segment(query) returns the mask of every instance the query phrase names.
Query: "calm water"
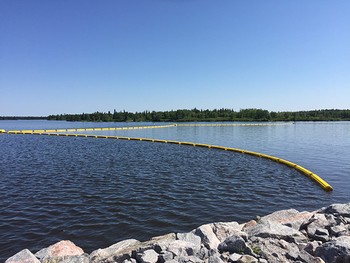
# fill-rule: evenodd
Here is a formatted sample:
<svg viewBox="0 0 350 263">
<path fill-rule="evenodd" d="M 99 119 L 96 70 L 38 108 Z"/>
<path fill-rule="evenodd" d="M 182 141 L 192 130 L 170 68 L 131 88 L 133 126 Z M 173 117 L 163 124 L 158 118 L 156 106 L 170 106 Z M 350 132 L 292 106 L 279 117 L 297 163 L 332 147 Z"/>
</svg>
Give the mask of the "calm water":
<svg viewBox="0 0 350 263">
<path fill-rule="evenodd" d="M 145 240 L 153 236 L 173 232 L 189 231 L 202 224 L 215 221 L 233 221 L 244 222 L 256 216 L 291 207 L 301 210 L 312 210 L 337 202 L 350 202 L 350 122 L 327 122 L 323 123 L 301 123 L 279 126 L 191 127 L 101 132 L 95 130 L 94 134 L 102 134 L 177 140 L 214 144 L 251 150 L 277 156 L 297 163 L 318 174 L 334 187 L 332 194 L 325 192 L 309 179 L 294 170 L 271 161 L 236 153 L 203 148 L 146 142 L 83 138 L 0 134 L 0 262 L 26 247 L 34 252 L 62 239 L 70 239 L 87 252 L 110 245 L 126 238 Z M 52 128 L 151 125 L 153 123 L 77 123 L 46 121 L 0 121 L 0 129 L 47 129 Z"/>
</svg>

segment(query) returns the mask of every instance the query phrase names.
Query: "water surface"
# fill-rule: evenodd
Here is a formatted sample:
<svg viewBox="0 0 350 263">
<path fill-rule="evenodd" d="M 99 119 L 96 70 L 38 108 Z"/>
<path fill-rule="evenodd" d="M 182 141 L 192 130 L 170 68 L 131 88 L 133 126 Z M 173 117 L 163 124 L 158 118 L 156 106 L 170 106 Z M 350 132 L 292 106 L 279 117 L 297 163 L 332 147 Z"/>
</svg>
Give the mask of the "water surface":
<svg viewBox="0 0 350 263">
<path fill-rule="evenodd" d="M 63 239 L 70 239 L 87 252 L 110 245 L 126 238 L 145 240 L 153 236 L 173 232 L 189 231 L 201 224 L 217 221 L 234 221 L 243 222 L 279 209 L 292 207 L 301 210 L 313 210 L 335 202 L 350 202 L 350 164 L 350 123 L 346 122 L 300 123 L 278 126 L 189 127 L 119 131 L 94 131 L 93 133 L 134 137 L 144 137 L 214 144 L 251 150 L 277 156 L 297 163 L 318 174 L 334 187 L 333 193 L 327 193 L 305 176 L 290 168 L 268 160 L 232 152 L 186 146 L 145 142 L 102 139 L 29 135 L 0 134 L 0 205 L 1 209 L 0 226 L 0 253 L 2 261 L 25 247 L 35 252 L 41 248 Z M 45 129 L 56 128 L 125 126 L 125 123 L 77 123 L 46 121 L 0 121 L 0 129 Z"/>
</svg>

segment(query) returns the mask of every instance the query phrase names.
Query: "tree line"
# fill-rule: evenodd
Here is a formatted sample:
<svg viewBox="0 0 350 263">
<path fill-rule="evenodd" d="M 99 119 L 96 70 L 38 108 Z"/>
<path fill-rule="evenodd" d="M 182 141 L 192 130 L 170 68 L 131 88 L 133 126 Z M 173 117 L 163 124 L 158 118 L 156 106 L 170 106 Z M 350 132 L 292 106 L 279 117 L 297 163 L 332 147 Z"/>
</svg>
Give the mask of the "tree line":
<svg viewBox="0 0 350 263">
<path fill-rule="evenodd" d="M 329 109 L 306 111 L 294 111 L 277 112 L 254 108 L 235 111 L 231 109 L 200 110 L 195 108 L 193 109 L 183 109 L 167 111 L 147 111 L 139 112 L 117 111 L 100 112 L 76 114 L 69 114 L 49 115 L 46 119 L 51 120 L 80 121 L 105 122 L 177 122 L 210 121 L 331 121 L 350 120 L 350 110 Z"/>
</svg>

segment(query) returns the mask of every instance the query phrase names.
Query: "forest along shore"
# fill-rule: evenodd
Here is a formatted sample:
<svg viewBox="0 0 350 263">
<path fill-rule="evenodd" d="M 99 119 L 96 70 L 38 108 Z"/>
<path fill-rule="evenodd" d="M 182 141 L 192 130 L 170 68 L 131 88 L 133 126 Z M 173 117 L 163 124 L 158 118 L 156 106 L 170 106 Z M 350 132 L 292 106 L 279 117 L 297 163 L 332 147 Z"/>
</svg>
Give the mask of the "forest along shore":
<svg viewBox="0 0 350 263">
<path fill-rule="evenodd" d="M 300 212 L 294 209 L 283 210 L 240 224 L 236 222 L 221 222 L 202 225 L 187 233 L 171 233 L 153 238 L 149 241 L 141 242 L 135 239 L 121 241 L 109 247 L 95 250 L 90 254 L 84 253 L 83 249 L 68 240 L 61 241 L 39 251 L 34 254 L 26 248 L 5 261 L 5 263 L 25 262 L 30 263 L 50 262 L 81 263 L 116 262 L 131 263 L 142 262 L 140 263 L 206 262 L 210 263 L 233 262 L 330 262 L 350 262 L 350 203 L 344 204 L 335 204 L 310 212 Z"/>
</svg>

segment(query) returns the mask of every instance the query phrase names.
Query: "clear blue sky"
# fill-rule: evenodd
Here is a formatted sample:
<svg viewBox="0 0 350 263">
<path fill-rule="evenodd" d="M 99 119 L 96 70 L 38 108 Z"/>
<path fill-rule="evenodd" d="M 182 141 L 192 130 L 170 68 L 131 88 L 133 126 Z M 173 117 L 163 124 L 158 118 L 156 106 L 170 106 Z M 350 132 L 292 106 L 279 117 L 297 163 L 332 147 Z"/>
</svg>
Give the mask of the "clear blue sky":
<svg viewBox="0 0 350 263">
<path fill-rule="evenodd" d="M 267 0 L 107 0 L 100 1 L 93 0 L 0 0 L 0 115 L 40 115 L 117 110 L 137 111 L 150 110 L 167 110 L 197 107 L 201 109 L 228 108 L 236 110 L 244 108 L 261 108 L 274 111 L 324 109 L 329 108 L 350 109 L 350 1 L 298 0 L 293 1 Z"/>
</svg>

